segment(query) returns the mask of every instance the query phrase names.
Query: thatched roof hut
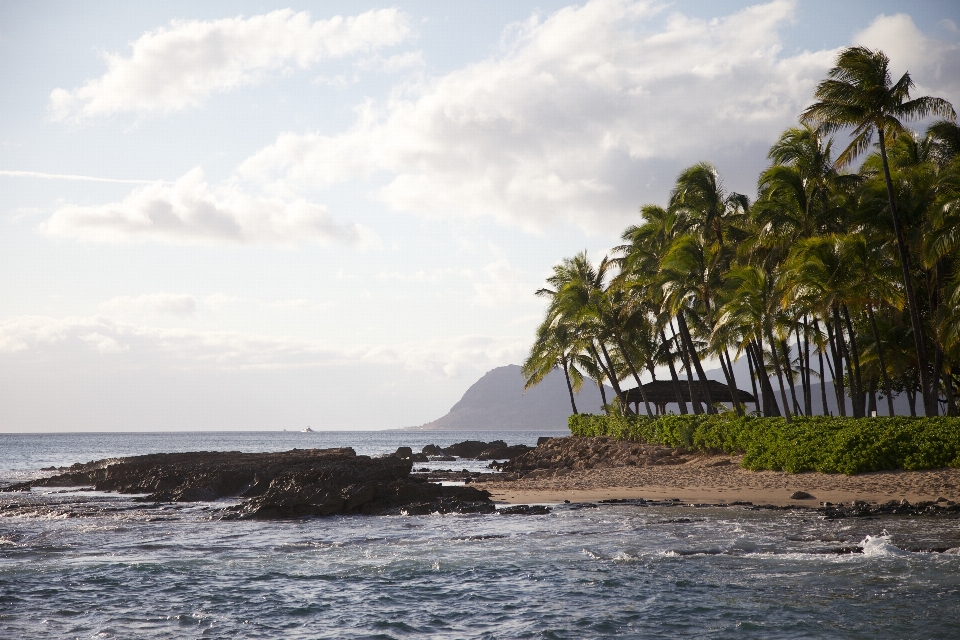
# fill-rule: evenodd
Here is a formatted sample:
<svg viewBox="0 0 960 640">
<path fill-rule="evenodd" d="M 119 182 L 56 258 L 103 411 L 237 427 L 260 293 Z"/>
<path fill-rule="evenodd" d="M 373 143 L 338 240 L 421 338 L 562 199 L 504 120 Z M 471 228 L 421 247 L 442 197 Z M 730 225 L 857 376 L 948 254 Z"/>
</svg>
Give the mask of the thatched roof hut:
<svg viewBox="0 0 960 640">
<path fill-rule="evenodd" d="M 649 401 L 660 409 L 661 414 L 665 411 L 665 406 L 670 403 L 678 403 L 673 380 L 659 380 L 644 384 L 643 388 Z M 714 380 L 708 381 L 710 395 L 713 402 L 733 403 L 728 385 Z M 624 392 L 630 404 L 643 404 L 643 398 L 638 388 L 633 388 Z M 682 401 L 686 403 L 691 402 L 690 385 L 686 379 L 680 379 L 680 386 Z M 737 401 L 741 403 L 757 403 L 756 399 L 751 393 L 737 389 Z M 697 400 L 704 401 L 702 394 L 700 382 L 695 380 L 693 384 L 694 393 Z"/>
</svg>

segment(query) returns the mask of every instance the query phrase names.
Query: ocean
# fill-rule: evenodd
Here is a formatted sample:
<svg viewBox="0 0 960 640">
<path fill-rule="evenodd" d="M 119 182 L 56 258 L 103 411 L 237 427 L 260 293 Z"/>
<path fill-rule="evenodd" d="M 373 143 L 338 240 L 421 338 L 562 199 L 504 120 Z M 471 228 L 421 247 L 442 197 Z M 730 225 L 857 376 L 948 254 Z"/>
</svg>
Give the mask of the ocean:
<svg viewBox="0 0 960 640">
<path fill-rule="evenodd" d="M 350 516 L 262 522 L 217 520 L 214 513 L 226 503 L 146 505 L 127 496 L 47 487 L 27 493 L 0 493 L 0 638 L 688 638 L 960 638 L 960 520 L 914 518 L 822 519 L 814 512 L 682 505 L 558 504 L 549 515 Z M 467 438 L 533 444 L 544 432 L 288 432 L 76 434 L 0 434 L 0 484 L 42 475 L 41 468 L 110 457 L 166 451 L 215 450 L 264 451 L 352 445 L 360 454 L 388 453 L 398 446 L 448 445 Z M 486 463 L 422 464 L 479 470 Z"/>
</svg>

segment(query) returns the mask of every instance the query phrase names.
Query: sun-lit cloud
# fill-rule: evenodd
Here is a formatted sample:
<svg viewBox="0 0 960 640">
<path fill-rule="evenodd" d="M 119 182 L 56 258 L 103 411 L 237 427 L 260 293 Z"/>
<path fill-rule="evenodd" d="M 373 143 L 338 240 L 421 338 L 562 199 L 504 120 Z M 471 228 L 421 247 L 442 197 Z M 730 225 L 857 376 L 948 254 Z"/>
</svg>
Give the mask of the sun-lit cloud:
<svg viewBox="0 0 960 640">
<path fill-rule="evenodd" d="M 403 42 L 410 34 L 409 18 L 397 9 L 372 10 L 352 17 L 337 16 L 326 20 L 312 20 L 309 13 L 284 9 L 261 15 L 206 21 L 173 20 L 169 25 L 146 33 L 130 44 L 130 56 L 117 53 L 105 54 L 107 73 L 72 90 L 58 88 L 51 91 L 49 109 L 53 119 L 81 119 L 124 112 L 170 112 L 198 105 L 213 93 L 226 91 L 257 82 L 268 72 L 294 68 L 307 68 L 323 60 L 371 52 Z"/>
<path fill-rule="evenodd" d="M 917 87 L 913 93 L 914 97 L 928 93 L 950 100 L 955 106 L 960 105 L 960 44 L 944 42 L 923 34 L 908 14 L 897 14 L 890 16 L 882 14 L 873 20 L 867 28 L 855 35 L 854 43 L 881 50 L 890 58 L 892 71 L 898 77 L 905 72 L 909 72 Z"/>
<path fill-rule="evenodd" d="M 427 216 L 489 217 L 504 223 L 538 230 L 561 221 L 589 229 L 615 227 L 635 211 L 649 173 L 686 157 L 692 162 L 773 140 L 782 128 L 794 122 L 834 57 L 834 50 L 783 56 L 778 32 L 793 19 L 794 3 L 781 0 L 756 5 L 709 22 L 677 13 L 663 15 L 659 4 L 618 0 L 597 0 L 509 27 L 501 53 L 441 76 L 403 87 L 382 103 L 366 102 L 357 107 L 357 123 L 343 134 L 285 133 L 239 166 L 238 174 L 283 194 L 356 179 L 382 180 L 374 195 L 392 209 Z"/>
<path fill-rule="evenodd" d="M 374 233 L 358 224 L 336 222 L 325 207 L 300 199 L 286 199 L 257 196 L 247 193 L 233 180 L 211 187 L 206 181 L 202 170 L 196 167 L 173 183 L 155 183 L 136 188 L 123 201 L 91 206 L 68 204 L 60 206 L 40 227 L 46 234 L 102 242 L 155 241 L 179 244 L 272 244 L 289 245 L 313 242 L 353 246 L 377 244 Z"/>
</svg>

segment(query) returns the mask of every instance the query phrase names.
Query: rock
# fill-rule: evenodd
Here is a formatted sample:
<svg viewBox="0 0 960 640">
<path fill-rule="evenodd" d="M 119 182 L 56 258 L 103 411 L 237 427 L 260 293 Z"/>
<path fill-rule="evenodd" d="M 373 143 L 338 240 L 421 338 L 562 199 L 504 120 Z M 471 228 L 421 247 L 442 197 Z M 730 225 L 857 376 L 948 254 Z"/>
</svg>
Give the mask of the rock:
<svg viewBox="0 0 960 640">
<path fill-rule="evenodd" d="M 392 456 L 377 458 L 356 455 L 352 448 L 297 450 L 273 453 L 203 452 L 152 455 L 102 460 L 70 467 L 64 474 L 20 484 L 26 486 L 75 486 L 93 484 L 95 490 L 150 494 L 143 501 L 156 502 L 207 501 L 225 497 L 250 498 L 244 502 L 223 512 L 226 518 L 280 518 L 312 515 L 401 513 L 406 509 L 416 512 L 493 512 L 488 492 L 469 487 L 438 485 L 410 476 L 413 461 Z M 3 490 L 17 490 L 14 486 Z"/>
<path fill-rule="evenodd" d="M 493 460 L 507 460 L 512 459 L 521 455 L 532 449 L 530 446 L 520 444 L 518 445 L 492 448 L 485 451 L 480 454 L 477 459 L 482 461 Z"/>
<path fill-rule="evenodd" d="M 905 500 L 891 500 L 880 505 L 870 504 L 863 501 L 853 501 L 849 505 L 825 503 L 817 510 L 825 519 L 830 520 L 851 517 L 868 517 L 882 515 L 922 516 L 936 516 L 948 518 L 960 518 L 960 505 L 952 505 L 945 502 L 934 502 L 928 501 L 911 504 Z"/>
<path fill-rule="evenodd" d="M 537 444 L 538 447 L 548 442 L 554 438 L 550 437 L 538 437 Z"/>
<path fill-rule="evenodd" d="M 478 441 L 463 441 L 444 448 L 444 453 L 462 458 L 466 458 L 475 459 L 485 451 L 498 448 L 507 448 L 507 443 L 501 440 L 497 440 L 489 443 Z"/>
<path fill-rule="evenodd" d="M 413 453 L 411 447 L 401 446 L 391 455 L 394 457 L 403 459 L 410 458 Z"/>
<path fill-rule="evenodd" d="M 428 444 L 422 448 L 421 453 L 428 456 L 436 456 L 443 455 L 443 450 L 438 446 L 434 444 Z"/>
<path fill-rule="evenodd" d="M 551 508 L 544 505 L 516 505 L 495 510 L 498 515 L 545 515 L 551 512 Z"/>
<path fill-rule="evenodd" d="M 815 499 L 815 496 L 803 491 L 795 491 L 790 495 L 790 499 L 795 500 L 800 500 Z"/>
<path fill-rule="evenodd" d="M 620 441 L 604 437 L 564 437 L 540 439 L 538 446 L 529 450 L 505 463 L 491 465 L 497 469 L 524 474 L 539 469 L 561 469 L 572 470 L 632 466 L 673 465 L 687 462 L 687 458 L 682 457 L 683 451 L 657 445 L 651 445 L 628 441 Z"/>
</svg>

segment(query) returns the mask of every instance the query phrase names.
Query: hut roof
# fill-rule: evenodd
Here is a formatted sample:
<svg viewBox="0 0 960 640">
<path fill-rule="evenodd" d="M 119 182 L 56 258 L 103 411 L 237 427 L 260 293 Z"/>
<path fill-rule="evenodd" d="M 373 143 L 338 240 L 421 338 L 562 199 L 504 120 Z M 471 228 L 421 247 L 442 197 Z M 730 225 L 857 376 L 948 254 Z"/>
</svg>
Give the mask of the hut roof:
<svg viewBox="0 0 960 640">
<path fill-rule="evenodd" d="M 643 388 L 650 402 L 656 404 L 678 403 L 672 380 L 660 380 L 644 384 Z M 727 384 L 712 380 L 708 381 L 711 398 L 714 402 L 732 402 L 730 390 Z M 638 388 L 633 388 L 624 392 L 629 403 L 642 403 L 643 399 Z M 743 390 L 737 389 L 738 401 L 743 403 L 748 402 L 756 402 L 756 398 L 750 393 Z M 690 386 L 686 379 L 680 379 L 680 385 L 684 402 L 690 402 Z M 693 381 L 694 392 L 698 400 L 703 400 L 699 381 Z"/>
</svg>

